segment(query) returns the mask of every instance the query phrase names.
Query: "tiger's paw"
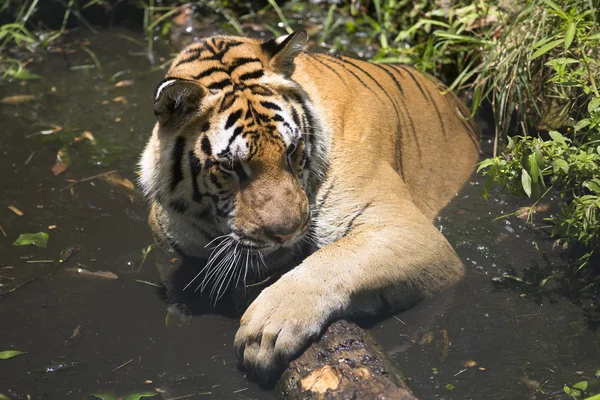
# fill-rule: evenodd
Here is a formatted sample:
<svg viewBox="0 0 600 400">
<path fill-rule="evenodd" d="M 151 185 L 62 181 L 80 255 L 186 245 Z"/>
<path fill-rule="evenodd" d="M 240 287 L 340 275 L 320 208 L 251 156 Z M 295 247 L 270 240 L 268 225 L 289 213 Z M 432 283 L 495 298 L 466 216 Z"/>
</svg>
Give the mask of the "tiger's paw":
<svg viewBox="0 0 600 400">
<path fill-rule="evenodd" d="M 238 360 L 243 367 L 252 375 L 264 381 L 269 379 L 286 367 L 290 361 L 324 329 L 326 324 L 331 320 L 336 310 L 332 305 L 331 296 L 327 296 L 323 293 L 315 293 L 317 288 L 309 286 L 305 283 L 299 284 L 288 279 L 284 276 L 272 286 L 265 289 L 248 308 L 241 319 L 241 325 L 236 335 L 234 344 Z"/>
</svg>

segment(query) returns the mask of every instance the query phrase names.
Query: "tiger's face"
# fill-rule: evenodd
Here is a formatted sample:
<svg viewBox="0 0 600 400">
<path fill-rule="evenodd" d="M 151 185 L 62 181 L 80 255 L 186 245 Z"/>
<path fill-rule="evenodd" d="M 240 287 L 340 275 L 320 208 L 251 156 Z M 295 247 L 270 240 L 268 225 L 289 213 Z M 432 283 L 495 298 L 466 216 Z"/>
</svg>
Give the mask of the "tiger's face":
<svg viewBox="0 0 600 400">
<path fill-rule="evenodd" d="M 282 40 L 262 43 L 256 40 L 225 37 L 211 38 L 187 48 L 175 60 L 165 79 L 156 89 L 154 111 L 158 121 L 140 162 L 140 184 L 153 205 L 150 221 L 156 237 L 165 244 L 188 255 L 206 257 L 210 249 L 204 247 L 213 241 L 225 237 L 231 241 L 230 246 L 266 256 L 280 248 L 290 248 L 304 237 L 310 223 L 309 193 L 322 164 L 315 133 L 319 128 L 310 101 L 303 90 L 290 79 L 293 59 L 302 48 L 303 35 L 291 35 Z"/>
</svg>

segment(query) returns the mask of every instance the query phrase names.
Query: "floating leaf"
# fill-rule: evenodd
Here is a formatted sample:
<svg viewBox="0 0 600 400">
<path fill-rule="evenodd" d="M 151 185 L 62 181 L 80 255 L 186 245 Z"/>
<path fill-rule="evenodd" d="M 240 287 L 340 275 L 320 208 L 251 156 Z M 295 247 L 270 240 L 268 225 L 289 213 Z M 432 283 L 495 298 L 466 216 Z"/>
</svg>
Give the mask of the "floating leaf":
<svg viewBox="0 0 600 400">
<path fill-rule="evenodd" d="M 531 197 L 532 189 L 532 181 L 531 177 L 528 172 L 524 169 L 522 169 L 522 174 L 521 178 L 522 186 L 525 192 L 528 196 L 529 197 Z"/>
<path fill-rule="evenodd" d="M 11 400 L 10 398 L 5 395 L 1 393 L 0 394 L 0 400 Z"/>
<path fill-rule="evenodd" d="M 584 391 L 587 390 L 588 384 L 588 382 L 586 381 L 580 381 L 572 386 L 572 388 L 577 389 Z"/>
<path fill-rule="evenodd" d="M 7 207 L 17 215 L 19 216 L 23 216 L 24 214 L 21 210 L 16 207 L 12 205 Z"/>
<path fill-rule="evenodd" d="M 450 383 L 449 383 L 445 385 L 445 388 L 450 391 L 454 390 L 455 388 L 456 390 L 456 386 Z"/>
<path fill-rule="evenodd" d="M 13 246 L 18 246 L 33 245 L 42 248 L 46 248 L 47 242 L 49 235 L 44 232 L 39 232 L 37 233 L 28 233 L 20 234 L 19 238 L 13 243 Z"/>
<path fill-rule="evenodd" d="M 31 101 L 35 99 L 35 95 L 15 95 L 11 96 L 8 96 L 1 99 L 0 98 L 0 103 L 5 104 L 11 104 L 13 105 L 20 104 Z"/>
<path fill-rule="evenodd" d="M 567 26 L 565 33 L 564 44 L 564 49 L 566 50 L 571 46 L 576 30 L 576 23 L 574 22 L 570 22 Z"/>
<path fill-rule="evenodd" d="M 144 392 L 132 394 L 127 395 L 124 399 L 125 400 L 139 400 L 147 398 L 152 398 L 158 395 L 157 394 L 156 392 L 145 391 L 147 392 Z"/>
<path fill-rule="evenodd" d="M 56 161 L 51 169 L 52 173 L 56 176 L 67 170 L 71 163 L 71 160 L 66 148 L 63 148 L 58 151 L 56 158 Z"/>
<path fill-rule="evenodd" d="M 12 68 L 8 69 L 6 73 L 16 79 L 25 80 L 37 80 L 42 78 L 41 76 L 30 72 L 25 69 L 21 67 L 19 67 L 16 71 Z"/>
<path fill-rule="evenodd" d="M 1 351 L 0 354 L 0 359 L 4 360 L 5 359 L 9 359 L 22 354 L 24 354 L 27 352 L 24 352 L 16 350 L 9 350 L 5 351 Z"/>
<path fill-rule="evenodd" d="M 124 80 L 117 82 L 115 85 L 115 87 L 125 87 L 134 85 L 136 83 L 132 80 Z"/>
<path fill-rule="evenodd" d="M 572 394 L 571 393 L 571 388 L 566 385 L 563 388 L 564 393 L 566 393 L 568 395 Z"/>
<path fill-rule="evenodd" d="M 96 393 L 89 395 L 92 397 L 94 397 L 101 400 L 119 400 L 119 396 L 115 395 L 111 393 Z"/>
</svg>

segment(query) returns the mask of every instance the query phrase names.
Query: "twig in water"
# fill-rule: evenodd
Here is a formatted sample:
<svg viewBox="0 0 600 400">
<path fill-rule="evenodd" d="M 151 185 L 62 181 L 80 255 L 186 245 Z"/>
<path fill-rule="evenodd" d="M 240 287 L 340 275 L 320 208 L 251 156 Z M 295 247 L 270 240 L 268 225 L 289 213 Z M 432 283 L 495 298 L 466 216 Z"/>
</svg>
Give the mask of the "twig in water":
<svg viewBox="0 0 600 400">
<path fill-rule="evenodd" d="M 82 183 L 88 181 L 117 172 L 117 170 L 111 170 L 106 172 L 95 175 L 85 178 L 79 180 L 71 181 L 71 183 L 61 188 L 60 191 L 67 189 L 75 185 L 75 184 Z"/>
<path fill-rule="evenodd" d="M 127 365 L 133 361 L 133 359 L 130 359 L 130 360 L 124 363 L 112 370 L 110 371 L 113 372 L 114 372 L 119 369 Z"/>
</svg>

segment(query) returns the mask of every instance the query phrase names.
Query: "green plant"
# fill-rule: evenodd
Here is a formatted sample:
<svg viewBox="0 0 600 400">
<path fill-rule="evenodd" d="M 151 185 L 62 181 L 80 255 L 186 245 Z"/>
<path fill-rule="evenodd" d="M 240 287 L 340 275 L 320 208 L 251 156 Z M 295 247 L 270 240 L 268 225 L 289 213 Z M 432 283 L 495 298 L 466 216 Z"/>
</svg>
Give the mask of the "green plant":
<svg viewBox="0 0 600 400">
<path fill-rule="evenodd" d="M 508 138 L 508 144 L 501 154 L 482 162 L 478 169 L 488 176 L 483 195 L 488 196 L 491 184 L 495 183 L 519 196 L 525 195 L 539 199 L 545 196 L 551 187 L 559 191 L 562 212 L 546 219 L 554 225 L 553 234 L 562 241 L 582 246 L 588 250 L 580 259 L 580 267 L 585 266 L 600 245 L 600 95 L 597 90 L 600 84 L 598 53 L 600 46 L 600 34 L 595 23 L 596 12 L 587 1 L 579 2 L 579 12 L 573 7 L 565 11 L 562 6 L 549 0 L 544 0 L 532 5 L 543 18 L 540 22 L 540 26 L 551 25 L 557 28 L 552 34 L 525 43 L 524 48 L 518 50 L 530 63 L 518 86 L 529 90 L 504 94 L 500 89 L 487 86 L 482 98 L 492 92 L 497 93 L 497 98 L 504 99 L 504 116 L 519 105 L 523 110 L 518 115 L 525 134 Z M 558 128 L 549 132 L 547 137 L 538 135 L 528 136 L 528 128 L 535 122 L 540 133 L 546 128 Z M 484 85 L 489 81 L 479 76 L 475 80 Z M 512 49 L 508 47 L 496 51 L 509 53 Z M 506 77 L 496 77 L 496 81 L 502 81 Z M 485 70 L 479 68 L 480 74 L 486 74 Z M 501 70 L 495 73 L 503 74 L 507 71 Z"/>
</svg>

